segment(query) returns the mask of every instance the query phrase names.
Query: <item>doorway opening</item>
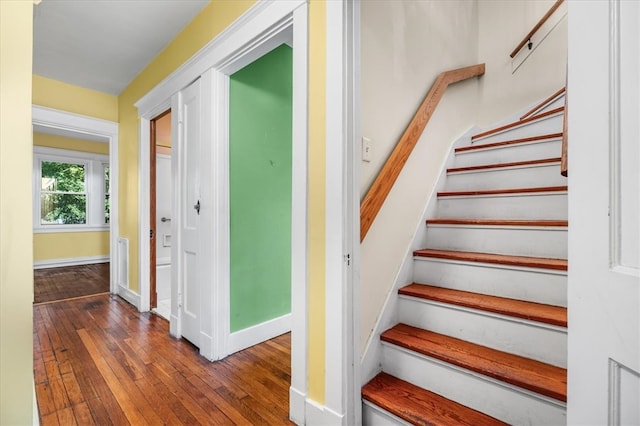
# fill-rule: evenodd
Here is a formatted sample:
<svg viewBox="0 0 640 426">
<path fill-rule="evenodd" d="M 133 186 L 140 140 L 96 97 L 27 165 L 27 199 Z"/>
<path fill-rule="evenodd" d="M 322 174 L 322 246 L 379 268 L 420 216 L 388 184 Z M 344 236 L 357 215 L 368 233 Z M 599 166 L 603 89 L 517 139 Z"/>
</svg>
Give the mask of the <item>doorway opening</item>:
<svg viewBox="0 0 640 426">
<path fill-rule="evenodd" d="M 116 249 L 118 233 L 118 180 L 112 176 L 118 176 L 117 143 L 118 124 L 63 111 L 33 105 L 32 114 L 34 146 L 33 215 L 34 243 L 34 301 L 43 303 L 107 292 L 116 293 L 118 289 L 117 278 L 118 253 Z"/>
<path fill-rule="evenodd" d="M 229 307 L 229 354 L 291 331 L 291 242 L 292 152 L 292 47 L 282 44 L 229 76 L 229 240 L 230 244 Z"/>
<path fill-rule="evenodd" d="M 173 184 L 171 162 L 171 111 L 170 109 L 150 120 L 150 142 L 149 153 L 150 174 L 149 178 L 150 214 L 149 220 L 150 226 L 150 290 L 149 298 L 151 311 L 170 321 L 171 307 L 171 269 L 172 261 L 171 256 L 172 230 L 171 221 L 173 216 L 172 211 L 172 202 Z"/>
</svg>

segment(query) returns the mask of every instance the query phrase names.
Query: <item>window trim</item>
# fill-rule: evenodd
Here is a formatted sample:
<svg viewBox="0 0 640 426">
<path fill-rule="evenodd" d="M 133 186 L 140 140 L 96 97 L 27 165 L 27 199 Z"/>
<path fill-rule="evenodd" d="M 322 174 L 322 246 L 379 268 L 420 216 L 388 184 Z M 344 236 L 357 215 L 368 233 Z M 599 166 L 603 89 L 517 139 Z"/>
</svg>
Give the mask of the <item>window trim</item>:
<svg viewBox="0 0 640 426">
<path fill-rule="evenodd" d="M 104 222 L 104 206 L 105 194 L 103 173 L 105 165 L 109 165 L 109 155 L 38 146 L 34 146 L 33 165 L 33 189 L 32 193 L 33 201 L 33 233 L 40 233 L 92 232 L 109 230 L 110 224 Z M 41 167 L 42 161 L 81 164 L 85 164 L 85 187 L 87 203 L 87 224 L 69 224 L 65 225 L 47 224 L 41 224 L 40 218 L 41 202 Z"/>
</svg>

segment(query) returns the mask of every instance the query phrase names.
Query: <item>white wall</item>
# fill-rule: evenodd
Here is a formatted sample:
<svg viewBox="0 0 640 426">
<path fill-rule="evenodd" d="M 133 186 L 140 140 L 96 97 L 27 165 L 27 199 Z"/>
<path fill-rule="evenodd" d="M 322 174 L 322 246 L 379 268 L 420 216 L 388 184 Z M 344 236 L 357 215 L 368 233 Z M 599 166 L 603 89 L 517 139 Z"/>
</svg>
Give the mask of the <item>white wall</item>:
<svg viewBox="0 0 640 426">
<path fill-rule="evenodd" d="M 486 72 L 481 84 L 481 109 L 478 116 L 478 124 L 482 127 L 495 122 L 550 95 L 565 85 L 567 53 L 567 17 L 565 17 L 516 71 L 512 73 L 512 61 L 509 55 L 522 39 L 555 2 L 555 0 L 532 0 L 528 1 L 498 0 L 479 0 L 478 7 L 479 30 L 478 34 L 479 46 L 478 57 L 480 61 L 486 63 Z M 556 11 L 557 16 L 561 16 L 562 11 L 567 9 L 565 5 Z"/>
<path fill-rule="evenodd" d="M 362 135 L 374 140 L 374 157 L 370 163 L 362 162 L 360 187 L 363 196 L 387 158 L 437 76 L 440 72 L 464 66 L 473 65 L 477 62 L 477 1 L 447 1 L 433 0 L 423 1 L 363 0 L 361 12 L 362 29 L 361 40 Z"/>
<path fill-rule="evenodd" d="M 374 155 L 372 163 L 361 162 L 361 197 L 364 195 L 419 105 L 440 72 L 477 63 L 477 1 L 370 1 L 362 1 L 361 18 L 362 22 L 361 49 L 362 134 L 374 141 Z M 361 350 L 364 348 L 401 265 L 429 196 L 433 189 L 453 139 L 474 123 L 478 90 L 478 84 L 476 79 L 450 87 L 405 167 L 362 245 L 361 286 Z"/>
</svg>

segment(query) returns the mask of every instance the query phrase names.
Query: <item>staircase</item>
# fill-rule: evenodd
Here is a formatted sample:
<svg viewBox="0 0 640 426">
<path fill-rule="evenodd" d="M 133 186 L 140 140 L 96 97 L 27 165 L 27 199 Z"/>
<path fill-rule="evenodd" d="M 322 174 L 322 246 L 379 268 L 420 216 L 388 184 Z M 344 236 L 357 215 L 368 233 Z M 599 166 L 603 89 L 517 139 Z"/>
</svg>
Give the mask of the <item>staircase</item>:
<svg viewBox="0 0 640 426">
<path fill-rule="evenodd" d="M 566 369 L 567 325 L 566 299 L 567 263 L 567 184 L 560 172 L 561 141 L 563 124 L 564 94 L 562 89 L 515 121 L 471 136 L 471 144 L 454 149 L 454 167 L 448 169 L 443 191 L 437 194 L 436 217 L 427 220 L 426 248 L 414 252 L 413 282 L 398 291 L 398 324 L 382 333 L 382 371 L 362 388 L 364 424 L 560 425 L 566 423 Z"/>
</svg>

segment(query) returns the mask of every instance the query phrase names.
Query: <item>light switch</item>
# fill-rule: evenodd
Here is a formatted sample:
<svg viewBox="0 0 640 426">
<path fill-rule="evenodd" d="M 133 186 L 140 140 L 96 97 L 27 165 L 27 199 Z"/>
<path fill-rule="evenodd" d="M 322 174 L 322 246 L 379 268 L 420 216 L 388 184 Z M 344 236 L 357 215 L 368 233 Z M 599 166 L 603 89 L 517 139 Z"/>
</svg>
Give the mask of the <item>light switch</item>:
<svg viewBox="0 0 640 426">
<path fill-rule="evenodd" d="M 372 160 L 373 152 L 373 148 L 371 139 L 364 137 L 362 139 L 362 161 L 369 162 Z"/>
</svg>

